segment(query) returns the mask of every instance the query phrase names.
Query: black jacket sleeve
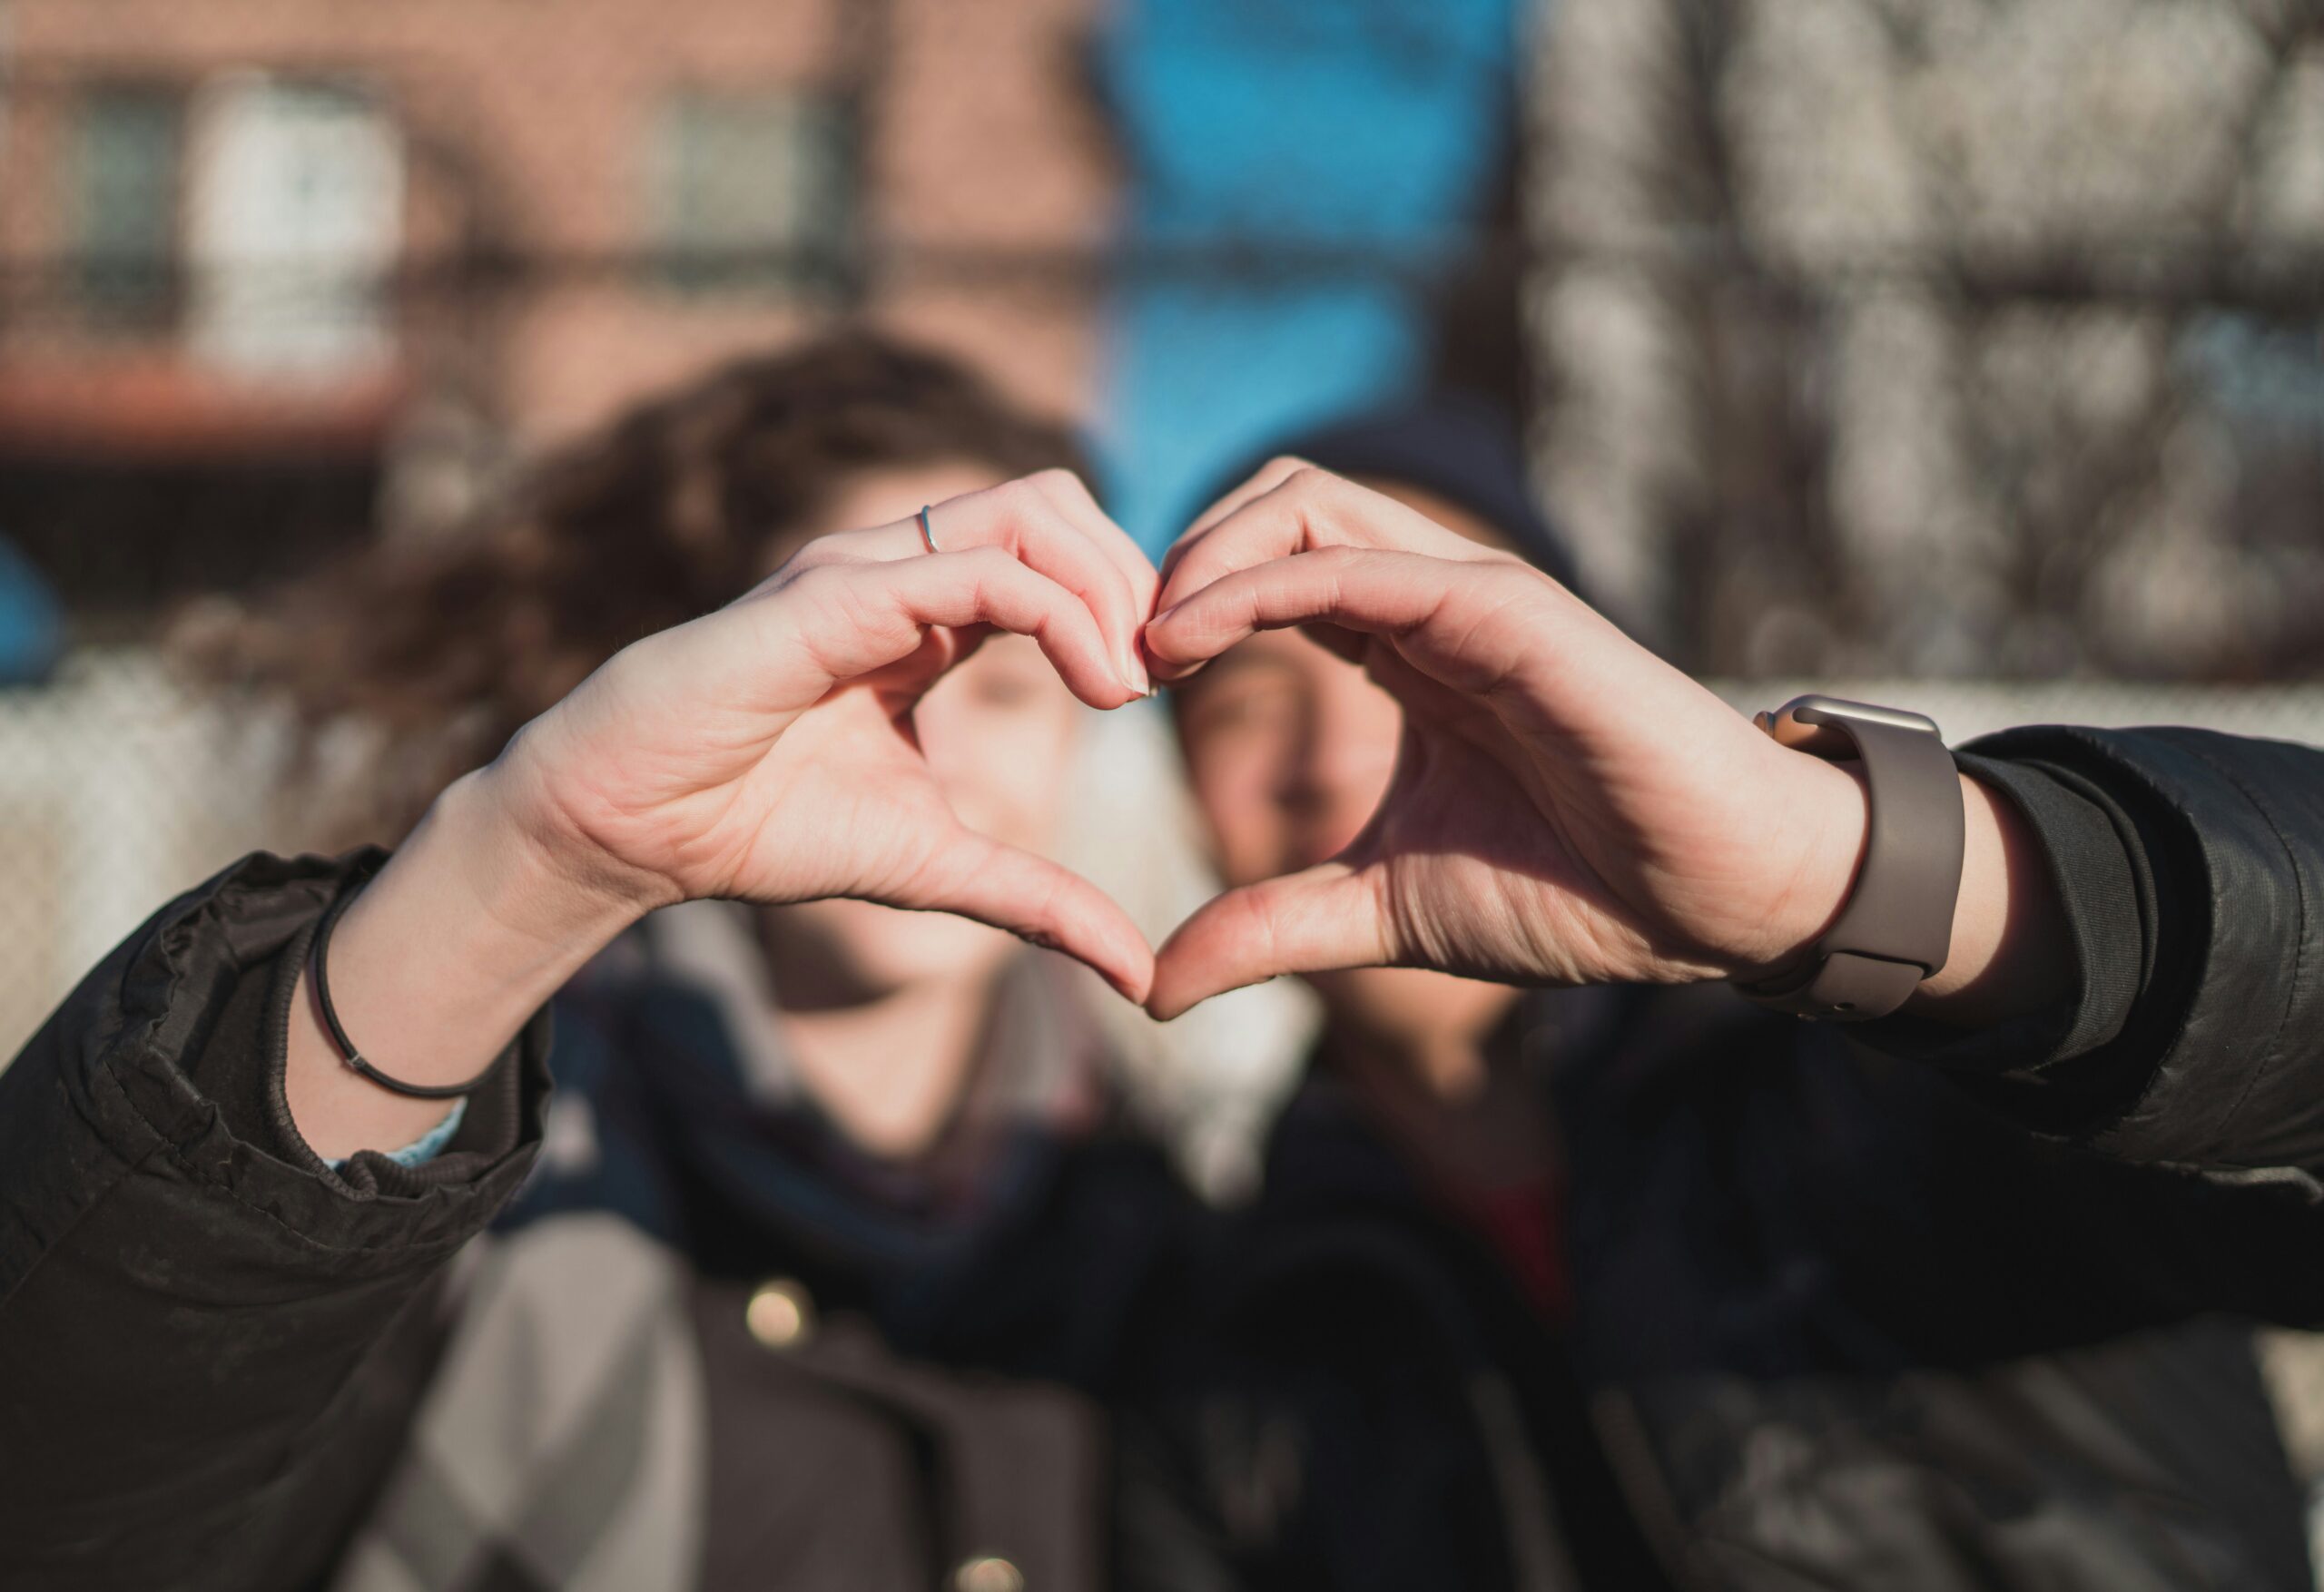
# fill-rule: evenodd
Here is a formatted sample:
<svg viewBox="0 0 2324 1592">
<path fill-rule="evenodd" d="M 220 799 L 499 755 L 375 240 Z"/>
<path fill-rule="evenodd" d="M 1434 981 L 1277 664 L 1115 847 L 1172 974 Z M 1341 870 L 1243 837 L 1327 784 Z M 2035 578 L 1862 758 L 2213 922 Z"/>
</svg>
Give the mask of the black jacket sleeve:
<svg viewBox="0 0 2324 1592">
<path fill-rule="evenodd" d="M 365 1153 L 334 1172 L 291 1131 L 281 1092 L 287 1021 L 299 968 L 322 908 L 376 865 L 376 854 L 338 861 L 251 857 L 163 909 L 89 975 L 0 1078 L 0 1585 L 32 1587 L 293 1587 L 315 1583 L 357 1520 L 399 1444 L 438 1335 L 431 1312 L 448 1260 L 515 1194 L 537 1146 L 546 1088 L 547 1022 L 537 1019 L 477 1094 L 454 1144 L 418 1170 Z"/>
<path fill-rule="evenodd" d="M 2324 751 L 2188 729 L 2096 730 L 2035 727 L 1979 741 L 1961 762 L 2018 804 L 2039 838 L 2074 942 L 2079 984 L 2066 1005 L 2003 1029 L 1966 1037 L 1906 1019 L 1866 1026 L 1860 1037 L 1876 1048 L 1942 1066 L 1965 1087 L 2025 1125 L 2134 1162 L 2176 1164 L 2234 1181 L 2275 1180 L 2308 1187 L 2324 1168 Z"/>
</svg>

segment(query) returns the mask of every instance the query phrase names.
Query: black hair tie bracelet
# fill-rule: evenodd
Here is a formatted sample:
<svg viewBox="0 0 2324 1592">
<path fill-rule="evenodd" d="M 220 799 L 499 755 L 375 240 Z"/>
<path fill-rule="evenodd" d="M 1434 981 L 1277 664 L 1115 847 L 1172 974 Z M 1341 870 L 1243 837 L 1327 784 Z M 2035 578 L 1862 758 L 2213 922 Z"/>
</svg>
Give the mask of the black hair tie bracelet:
<svg viewBox="0 0 2324 1592">
<path fill-rule="evenodd" d="M 473 1093 L 497 1066 L 498 1058 L 473 1079 L 451 1086 L 430 1086 L 410 1084 L 388 1076 L 365 1060 L 350 1037 L 337 1015 L 330 992 L 326 970 L 327 947 L 340 917 L 360 892 L 360 888 L 345 892 L 329 908 L 319 924 L 310 952 L 311 978 L 323 1024 L 343 1063 L 351 1070 L 381 1087 L 402 1096 L 427 1099 L 448 1099 Z"/>
</svg>

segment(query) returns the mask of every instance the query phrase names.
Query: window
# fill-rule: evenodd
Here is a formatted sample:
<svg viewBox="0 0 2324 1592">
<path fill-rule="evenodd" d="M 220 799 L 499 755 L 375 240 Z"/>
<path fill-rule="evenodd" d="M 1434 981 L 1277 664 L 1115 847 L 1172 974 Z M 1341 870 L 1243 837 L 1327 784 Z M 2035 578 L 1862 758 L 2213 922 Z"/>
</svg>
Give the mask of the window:
<svg viewBox="0 0 2324 1592">
<path fill-rule="evenodd" d="M 799 290 L 824 286 L 843 268 L 854 228 L 857 177 L 851 116 L 838 95 L 795 92 L 724 93 L 687 90 L 671 95 L 659 112 L 650 151 L 649 224 L 659 272 L 669 285 L 683 291 Z"/>
<path fill-rule="evenodd" d="M 238 74 L 207 86 L 198 103 L 197 155 L 189 176 L 188 252 L 193 269 L 187 339 L 195 356 L 221 369 L 257 376 L 334 376 L 379 361 L 391 351 L 389 309 L 384 288 L 399 253 L 403 231 L 404 177 L 401 140 L 394 123 L 369 94 L 346 85 Z"/>
<path fill-rule="evenodd" d="M 78 99 L 65 144 L 66 210 L 73 293 L 92 324 L 108 329 L 146 333 L 166 328 L 173 314 L 173 283 L 184 103 L 179 94 L 160 86 L 122 85 L 94 87 Z"/>
</svg>

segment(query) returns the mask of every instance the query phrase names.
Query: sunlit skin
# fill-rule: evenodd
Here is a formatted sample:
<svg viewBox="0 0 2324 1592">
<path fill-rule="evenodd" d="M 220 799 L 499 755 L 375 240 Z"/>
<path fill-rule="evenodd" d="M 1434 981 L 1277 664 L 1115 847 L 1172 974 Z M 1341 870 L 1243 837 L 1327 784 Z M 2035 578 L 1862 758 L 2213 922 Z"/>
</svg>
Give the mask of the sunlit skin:
<svg viewBox="0 0 2324 1592">
<path fill-rule="evenodd" d="M 1189 783 L 1207 822 L 1216 866 L 1228 884 L 1249 884 L 1306 868 L 1339 854 L 1372 818 L 1394 771 L 1403 723 L 1400 705 L 1356 666 L 1294 630 L 1254 635 L 1171 693 Z M 1406 1145 L 1451 1179 L 1492 1184 L 1537 1173 L 1549 1154 L 1547 1124 L 1521 1080 L 1492 1077 L 1484 1064 L 1482 1042 L 1520 997 L 1511 988 L 1419 969 L 1374 968 L 1307 975 L 1324 1004 L 1328 1049 Z M 1366 483 L 1472 540 L 1499 547 L 1506 544 L 1478 518 L 1434 496 L 1376 479 Z"/>
<path fill-rule="evenodd" d="M 853 501 L 823 506 L 828 525 L 871 514 L 862 494 L 892 502 L 898 518 L 811 539 L 757 587 L 724 608 L 633 644 L 517 736 L 496 762 L 451 784 L 342 920 L 330 952 L 342 1018 L 409 1081 L 438 1086 L 470 1076 L 593 953 L 648 911 L 691 899 L 751 899 L 779 909 L 771 937 L 792 1050 L 826 1109 L 869 1150 L 901 1156 L 925 1147 L 950 1116 L 1000 964 L 1012 953 L 1008 938 L 917 914 L 958 913 L 1075 956 L 1133 1001 L 1150 987 L 1153 952 L 1133 922 L 1095 887 L 1010 837 L 1050 829 L 1069 719 L 1019 667 L 1029 647 L 1058 690 L 1095 709 L 1115 709 L 1149 692 L 1136 638 L 1156 589 L 1152 566 L 1070 474 L 1056 470 L 993 486 L 988 472 L 932 472 L 859 484 Z M 337 1063 L 303 978 L 290 1042 L 285 1090 L 302 1136 L 324 1157 L 409 1142 L 441 1117 L 441 1106 L 375 1088 Z M 910 516 L 933 501 L 943 555 L 930 555 Z M 842 897 L 914 912 L 816 905 Z"/>
<path fill-rule="evenodd" d="M 1073 476 L 1051 470 L 937 505 L 943 551 L 931 556 L 910 517 L 819 538 L 734 604 L 630 644 L 516 735 L 495 762 L 454 781 L 342 917 L 330 952 L 341 1017 L 411 1084 L 445 1088 L 470 1079 L 593 954 L 648 912 L 689 899 L 802 904 L 842 896 L 974 918 L 1078 958 L 1125 997 L 1167 1020 L 1218 992 L 1283 974 L 1376 966 L 1429 967 L 1522 987 L 1758 979 L 1794 966 L 1841 913 L 1864 849 L 1869 811 L 1860 773 L 1787 750 L 1540 574 L 1356 483 L 1278 459 L 1187 533 L 1158 572 Z M 964 825 L 913 729 L 919 702 L 992 632 L 1028 636 L 1078 702 L 1108 712 L 1196 673 L 1256 634 L 1310 625 L 1406 705 L 1403 748 L 1378 816 L 1340 858 L 1305 871 L 1228 889 L 1152 947 L 1117 901 L 1055 860 Z M 2007 801 L 1962 775 L 1966 834 L 1951 947 L 1912 1005 L 1932 1019 L 1983 1027 L 2044 1009 L 2070 986 L 2072 946 L 2037 844 Z M 303 978 L 289 1037 L 284 1089 L 302 1136 L 323 1156 L 405 1143 L 433 1124 L 426 1103 L 375 1087 L 339 1063 Z"/>
<path fill-rule="evenodd" d="M 1001 930 L 945 913 L 903 911 L 856 899 L 837 899 L 763 909 L 761 921 L 790 1052 L 821 1107 L 861 1145 L 877 1154 L 903 1158 L 927 1149 L 950 1120 L 968 1083 L 995 978 L 1023 946 Z M 1003 634 L 990 638 L 922 697 L 912 718 L 925 758 L 950 807 L 969 829 L 1037 852 L 1049 852 L 1059 830 L 1080 709 L 1033 642 Z M 864 474 L 821 507 L 816 533 L 901 519 L 923 506 L 994 484 L 990 469 L 966 464 Z M 770 568 L 796 547 L 771 549 Z"/>
<path fill-rule="evenodd" d="M 1865 841 L 1868 808 L 1861 771 L 1780 750 L 1700 686 L 1635 645 L 1567 593 L 1422 497 L 1408 502 L 1288 458 L 1274 460 L 1210 510 L 1171 548 L 1144 642 L 1157 678 L 1179 683 L 1197 791 L 1217 822 L 1231 888 L 1179 926 L 1158 951 L 1149 1008 L 1165 1018 L 1216 991 L 1285 973 L 1403 965 L 1463 971 L 1517 987 L 1757 979 L 1794 966 L 1845 905 Z M 1478 1135 L 1509 1131 L 1495 1097 L 1529 1098 L 1511 1069 L 1481 1066 L 1474 1039 L 1502 1007 L 1445 985 L 1361 983 L 1337 973 L 1317 979 L 1330 1011 L 1332 1056 L 1356 1064 L 1413 1149 L 1459 1178 L 1484 1158 Z M 2061 909 L 2026 823 L 2005 799 L 1963 774 L 1964 861 L 1945 964 L 1914 993 L 1909 1009 L 1931 1019 L 1977 1027 L 2055 1001 L 2070 975 Z M 1367 710 L 1336 657 L 1356 657 L 1403 711 Z M 1374 754 L 1324 746 L 1320 723 L 1363 725 Z M 1205 693 L 1231 691 L 1239 672 L 1252 694 L 1205 722 Z M 1332 654 L 1269 640 L 1299 626 Z M 1312 858 L 1354 830 L 1353 842 L 1321 864 Z"/>
</svg>

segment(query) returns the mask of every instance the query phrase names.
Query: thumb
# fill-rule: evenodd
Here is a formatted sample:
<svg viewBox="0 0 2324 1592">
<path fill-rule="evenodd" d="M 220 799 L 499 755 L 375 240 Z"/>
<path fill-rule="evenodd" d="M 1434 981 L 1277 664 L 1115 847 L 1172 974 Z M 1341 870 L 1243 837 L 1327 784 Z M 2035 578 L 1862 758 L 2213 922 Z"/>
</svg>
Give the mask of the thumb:
<svg viewBox="0 0 2324 1592">
<path fill-rule="evenodd" d="M 1009 931 L 1034 944 L 1065 953 L 1088 965 L 1133 1004 L 1145 1001 L 1154 974 L 1154 955 L 1144 936 L 1119 905 L 1086 878 L 1046 859 L 959 827 L 938 850 L 937 860 L 890 900 L 896 907 L 950 912 Z"/>
<path fill-rule="evenodd" d="M 1389 960 L 1388 937 L 1373 878 L 1342 861 L 1333 862 L 1226 892 L 1206 903 L 1175 930 L 1157 955 L 1147 1011 L 1167 1021 L 1213 996 L 1283 974 L 1380 965 Z"/>
</svg>

